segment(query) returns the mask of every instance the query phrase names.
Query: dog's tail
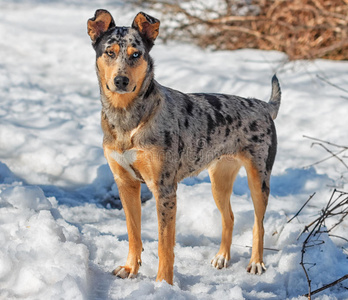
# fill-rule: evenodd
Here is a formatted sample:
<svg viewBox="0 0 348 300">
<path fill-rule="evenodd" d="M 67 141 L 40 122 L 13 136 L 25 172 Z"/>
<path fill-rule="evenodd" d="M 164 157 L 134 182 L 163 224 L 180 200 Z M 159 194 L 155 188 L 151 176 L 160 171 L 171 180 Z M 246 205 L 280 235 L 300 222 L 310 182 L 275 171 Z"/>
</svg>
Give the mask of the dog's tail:
<svg viewBox="0 0 348 300">
<path fill-rule="evenodd" d="M 272 79 L 272 91 L 270 99 L 268 103 L 269 105 L 269 111 L 271 116 L 273 120 L 276 119 L 279 109 L 281 101 L 281 91 L 280 87 L 279 82 L 276 75 L 274 75 Z"/>
</svg>

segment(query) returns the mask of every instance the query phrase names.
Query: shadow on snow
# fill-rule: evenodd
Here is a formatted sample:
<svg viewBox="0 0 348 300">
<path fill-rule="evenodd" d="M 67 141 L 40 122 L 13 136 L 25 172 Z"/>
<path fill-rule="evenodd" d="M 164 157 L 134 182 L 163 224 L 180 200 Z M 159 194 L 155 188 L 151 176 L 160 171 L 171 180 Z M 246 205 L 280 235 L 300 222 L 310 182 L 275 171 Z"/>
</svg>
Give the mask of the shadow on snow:
<svg viewBox="0 0 348 300">
<path fill-rule="evenodd" d="M 68 189 L 52 185 L 39 185 L 47 197 L 55 197 L 60 204 L 71 206 L 79 206 L 85 203 L 92 203 L 107 208 L 114 208 L 121 209 L 122 207 L 117 187 L 114 181 L 113 176 L 107 164 L 99 166 L 96 179 L 90 184 L 81 187 Z M 317 174 L 316 169 L 312 167 L 307 169 L 287 169 L 283 174 L 271 177 L 271 195 L 276 196 L 285 196 L 293 194 L 311 193 L 323 185 L 327 185 L 334 182 L 326 175 Z M 4 164 L 0 162 L 0 184 L 12 184 L 16 182 L 21 182 L 23 186 L 29 185 L 24 180 L 18 177 Z M 238 176 L 235 182 L 233 192 L 236 195 L 250 195 L 246 177 Z M 207 173 L 199 176 L 186 178 L 181 183 L 190 186 L 202 183 L 210 183 L 210 179 Z M 152 198 L 152 194 L 144 183 L 142 184 L 141 193 L 142 203 Z"/>
</svg>

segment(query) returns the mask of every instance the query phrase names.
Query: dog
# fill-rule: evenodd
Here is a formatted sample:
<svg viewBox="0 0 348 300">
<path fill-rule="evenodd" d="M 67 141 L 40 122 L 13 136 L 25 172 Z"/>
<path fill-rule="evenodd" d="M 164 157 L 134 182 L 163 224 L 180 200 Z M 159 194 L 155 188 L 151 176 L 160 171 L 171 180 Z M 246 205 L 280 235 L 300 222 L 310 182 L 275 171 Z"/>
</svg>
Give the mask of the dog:
<svg viewBox="0 0 348 300">
<path fill-rule="evenodd" d="M 122 278 L 132 278 L 136 276 L 141 265 L 141 254 L 143 250 L 141 236 L 141 208 L 140 189 L 141 183 L 146 183 L 156 199 L 158 222 L 158 248 L 159 266 L 156 280 L 173 284 L 173 277 L 176 213 L 177 208 L 176 193 L 178 183 L 186 177 L 194 175 L 207 168 L 210 176 L 213 196 L 222 217 L 222 236 L 220 248 L 211 262 L 216 269 L 226 268 L 229 260 L 234 218 L 230 203 L 233 184 L 239 170 L 242 166 L 246 169 L 249 186 L 254 207 L 254 219 L 252 252 L 247 271 L 252 274 L 261 274 L 266 270 L 263 260 L 263 242 L 264 232 L 263 221 L 270 190 L 270 176 L 276 154 L 277 140 L 274 122 L 280 106 L 281 91 L 277 77 L 273 75 L 271 96 L 268 103 L 256 99 L 220 94 L 197 93 L 188 94 L 160 85 L 154 78 L 154 63 L 149 53 L 159 33 L 160 20 L 141 12 L 137 14 L 130 27 L 118 27 L 108 10 L 99 9 L 95 13 L 94 17 L 88 20 L 87 29 L 96 53 L 96 71 L 99 82 L 102 108 L 101 113 L 101 124 L 104 135 L 103 140 L 104 154 L 117 184 L 126 219 L 129 242 L 129 250 L 126 264 L 116 268 L 112 274 Z"/>
</svg>

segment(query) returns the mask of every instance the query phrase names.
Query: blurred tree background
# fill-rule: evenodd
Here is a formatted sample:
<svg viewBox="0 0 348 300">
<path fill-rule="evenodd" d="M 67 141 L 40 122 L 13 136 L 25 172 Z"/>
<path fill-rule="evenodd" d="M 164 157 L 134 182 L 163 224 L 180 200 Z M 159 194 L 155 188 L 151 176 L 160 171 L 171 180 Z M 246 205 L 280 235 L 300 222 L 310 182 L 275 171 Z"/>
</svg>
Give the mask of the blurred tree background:
<svg viewBox="0 0 348 300">
<path fill-rule="evenodd" d="M 164 41 L 171 40 L 190 41 L 201 47 L 216 50 L 231 50 L 245 48 L 253 48 L 267 50 L 278 50 L 286 53 L 290 60 L 322 58 L 340 60 L 348 60 L 348 0 L 181 0 L 133 0 L 136 4 L 155 12 L 161 23 L 161 37 Z"/>
</svg>

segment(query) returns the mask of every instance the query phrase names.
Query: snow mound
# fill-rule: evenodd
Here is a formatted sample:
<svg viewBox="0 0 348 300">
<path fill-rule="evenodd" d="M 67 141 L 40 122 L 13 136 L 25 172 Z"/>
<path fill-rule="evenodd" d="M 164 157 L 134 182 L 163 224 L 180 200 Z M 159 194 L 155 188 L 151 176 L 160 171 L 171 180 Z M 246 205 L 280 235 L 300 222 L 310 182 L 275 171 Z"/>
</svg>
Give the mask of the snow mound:
<svg viewBox="0 0 348 300">
<path fill-rule="evenodd" d="M 6 187 L 0 185 L 1 192 L 0 197 L 0 280 L 1 284 L 0 299 L 28 298 L 53 299 L 82 299 L 86 295 L 88 272 L 88 262 L 89 252 L 86 246 L 80 243 L 80 235 L 76 227 L 70 225 L 62 219 L 57 211 L 55 199 L 47 199 L 41 189 L 35 186 L 14 186 Z"/>
</svg>

